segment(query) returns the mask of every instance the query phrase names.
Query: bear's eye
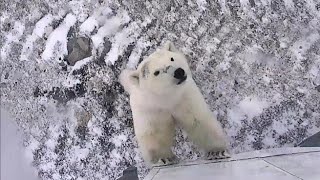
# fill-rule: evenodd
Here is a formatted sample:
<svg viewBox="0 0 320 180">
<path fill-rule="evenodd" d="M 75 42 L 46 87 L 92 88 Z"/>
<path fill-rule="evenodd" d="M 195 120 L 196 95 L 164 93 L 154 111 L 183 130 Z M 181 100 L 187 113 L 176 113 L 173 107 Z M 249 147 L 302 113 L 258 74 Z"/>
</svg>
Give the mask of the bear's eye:
<svg viewBox="0 0 320 180">
<path fill-rule="evenodd" d="M 154 74 L 156 76 L 158 76 L 160 72 L 159 71 L 155 71 Z"/>
<path fill-rule="evenodd" d="M 171 57 L 171 61 L 174 61 L 173 57 L 172 59 Z"/>
</svg>

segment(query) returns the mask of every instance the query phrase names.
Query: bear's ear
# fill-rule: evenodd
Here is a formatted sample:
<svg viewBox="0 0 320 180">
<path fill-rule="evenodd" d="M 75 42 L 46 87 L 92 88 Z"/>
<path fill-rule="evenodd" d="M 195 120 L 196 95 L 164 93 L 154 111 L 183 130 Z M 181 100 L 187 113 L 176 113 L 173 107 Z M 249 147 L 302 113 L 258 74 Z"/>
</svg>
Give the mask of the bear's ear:
<svg viewBox="0 0 320 180">
<path fill-rule="evenodd" d="M 130 76 L 132 79 L 133 80 L 134 80 L 136 84 L 139 84 L 139 72 L 137 71 L 135 71 L 131 73 Z"/>
<path fill-rule="evenodd" d="M 144 63 L 140 70 L 141 74 L 142 74 L 142 78 L 147 78 L 148 77 L 150 73 L 148 65 L 150 64 L 147 62 L 145 63 Z"/>
<path fill-rule="evenodd" d="M 179 51 L 174 45 L 171 41 L 167 41 L 164 45 L 163 49 L 168 51 L 175 52 L 179 52 Z"/>
<path fill-rule="evenodd" d="M 122 71 L 119 78 L 121 84 L 128 93 L 131 94 L 133 88 L 137 88 L 139 85 L 139 75 L 138 71 L 128 70 L 126 69 Z"/>
</svg>

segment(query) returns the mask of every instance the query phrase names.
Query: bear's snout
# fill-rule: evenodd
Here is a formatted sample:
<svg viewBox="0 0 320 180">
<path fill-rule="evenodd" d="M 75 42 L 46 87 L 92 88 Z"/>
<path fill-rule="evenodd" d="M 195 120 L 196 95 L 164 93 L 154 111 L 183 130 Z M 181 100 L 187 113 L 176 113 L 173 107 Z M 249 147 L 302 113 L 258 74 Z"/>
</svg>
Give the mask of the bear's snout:
<svg viewBox="0 0 320 180">
<path fill-rule="evenodd" d="M 179 68 L 175 70 L 174 73 L 174 78 L 178 79 L 179 81 L 178 80 L 178 85 L 185 81 L 187 78 L 187 77 L 184 70 L 181 68 Z"/>
<path fill-rule="evenodd" d="M 175 70 L 174 74 L 174 78 L 181 79 L 183 79 L 185 76 L 185 71 L 181 68 L 179 68 Z"/>
</svg>

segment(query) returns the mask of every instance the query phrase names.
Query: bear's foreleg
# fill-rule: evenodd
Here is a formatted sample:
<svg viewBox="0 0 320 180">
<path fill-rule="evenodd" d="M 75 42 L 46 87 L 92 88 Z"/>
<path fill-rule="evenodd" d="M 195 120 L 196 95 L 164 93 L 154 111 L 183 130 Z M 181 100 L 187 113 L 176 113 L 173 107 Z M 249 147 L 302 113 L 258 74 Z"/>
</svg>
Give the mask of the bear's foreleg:
<svg viewBox="0 0 320 180">
<path fill-rule="evenodd" d="M 195 84 L 193 86 L 189 86 L 183 99 L 176 107 L 172 112 L 173 116 L 185 131 L 187 132 L 188 136 L 197 146 L 205 151 L 207 159 L 218 159 L 231 157 L 227 151 L 227 140 L 222 128 L 220 124 L 215 117 L 208 107 L 199 89 L 198 89 Z"/>
<path fill-rule="evenodd" d="M 169 113 L 165 112 L 157 111 L 141 111 L 137 110 L 133 111 L 133 115 L 135 132 L 140 150 L 145 161 L 150 165 L 160 164 L 165 165 L 172 164 L 177 162 L 177 158 L 173 153 L 171 149 L 173 147 L 174 143 L 175 128 L 174 121 L 172 117 Z"/>
</svg>

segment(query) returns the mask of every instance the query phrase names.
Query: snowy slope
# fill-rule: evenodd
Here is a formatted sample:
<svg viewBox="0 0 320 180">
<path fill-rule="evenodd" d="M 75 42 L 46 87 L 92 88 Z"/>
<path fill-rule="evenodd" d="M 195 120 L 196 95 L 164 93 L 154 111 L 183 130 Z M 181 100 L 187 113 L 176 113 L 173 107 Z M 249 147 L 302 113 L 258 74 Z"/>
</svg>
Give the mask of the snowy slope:
<svg viewBox="0 0 320 180">
<path fill-rule="evenodd" d="M 42 179 L 50 180 L 65 179 L 114 179 L 120 176 L 122 170 L 131 165 L 137 165 L 142 178 L 148 171 L 140 156 L 133 133 L 132 118 L 127 95 L 117 81 L 120 71 L 125 68 L 133 68 L 166 40 L 171 40 L 188 56 L 195 80 L 230 138 L 230 146 L 233 152 L 239 152 L 276 147 L 294 146 L 302 140 L 320 130 L 320 3 L 315 0 L 249 0 L 189 1 L 127 1 L 117 0 L 103 1 L 97 0 L 61 1 L 45 0 L 47 1 L 5 0 L 0 2 L 0 48 L 1 58 L 0 75 L 1 107 L 6 109 L 13 116 L 24 133 L 26 152 L 33 157 L 33 163 Z M 73 38 L 83 36 L 92 40 L 92 55 L 78 62 L 73 66 L 67 63 L 68 55 L 68 42 Z M 202 154 L 189 142 L 185 133 L 177 130 L 177 144 L 174 150 L 181 159 L 196 159 Z"/>
</svg>

